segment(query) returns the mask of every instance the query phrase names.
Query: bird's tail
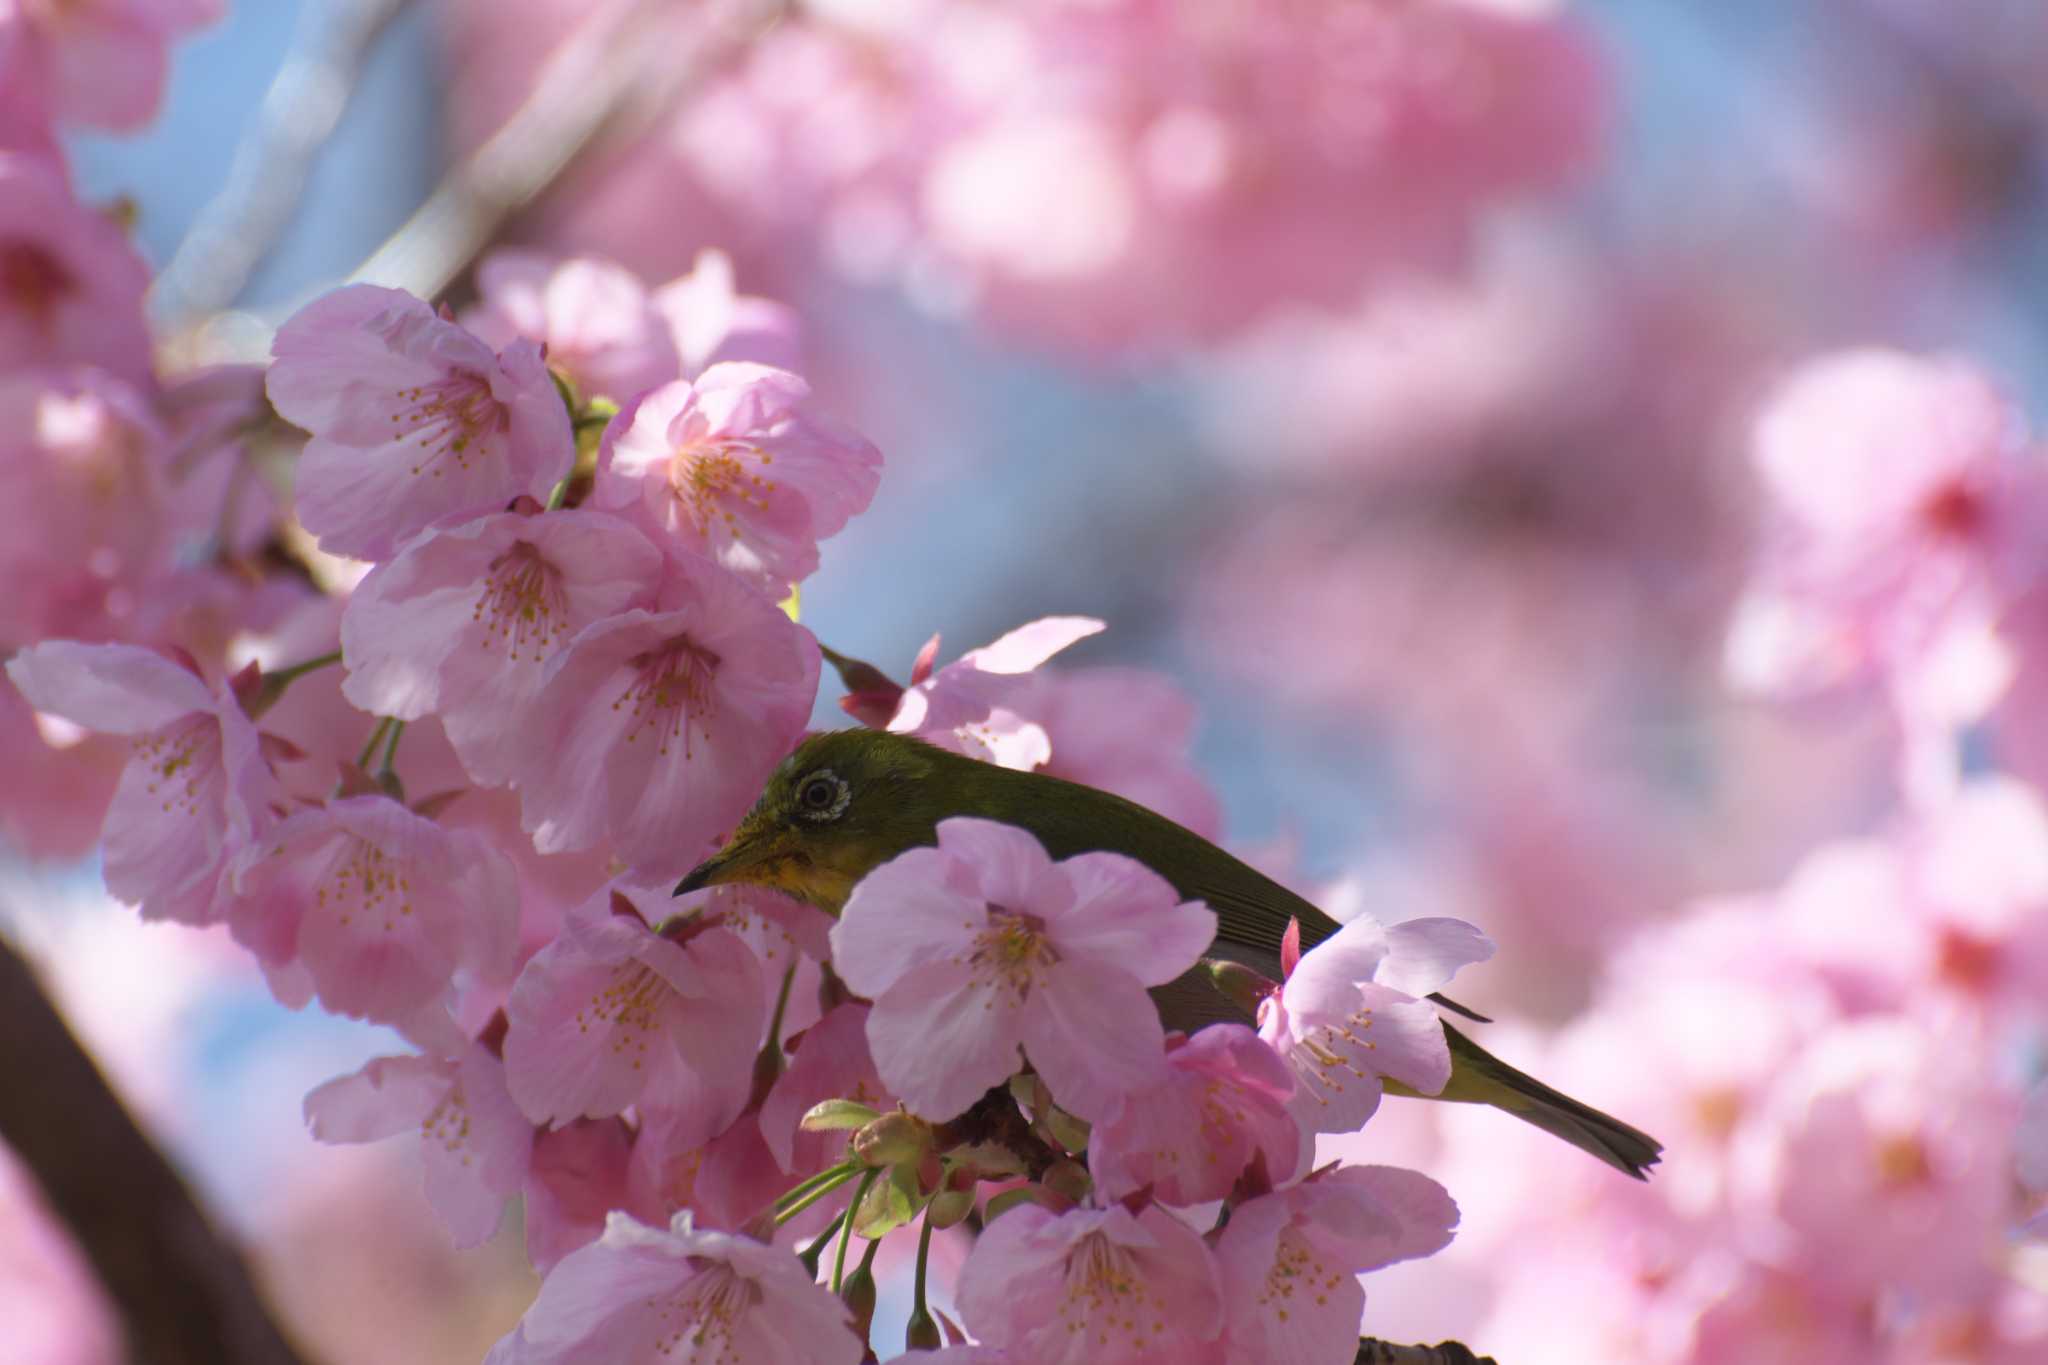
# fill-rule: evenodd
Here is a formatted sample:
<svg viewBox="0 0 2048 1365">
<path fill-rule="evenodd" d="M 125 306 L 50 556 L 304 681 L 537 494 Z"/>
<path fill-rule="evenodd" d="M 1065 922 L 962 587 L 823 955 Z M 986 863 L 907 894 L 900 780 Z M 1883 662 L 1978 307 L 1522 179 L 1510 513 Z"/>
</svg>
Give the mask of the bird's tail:
<svg viewBox="0 0 2048 1365">
<path fill-rule="evenodd" d="M 1663 1146 L 1643 1132 L 1567 1096 L 1503 1062 L 1446 1023 L 1445 1030 L 1453 1061 L 1452 1079 L 1435 1099 L 1487 1104 L 1511 1114 L 1586 1151 L 1634 1178 L 1647 1179 L 1647 1168 L 1658 1163 Z"/>
</svg>

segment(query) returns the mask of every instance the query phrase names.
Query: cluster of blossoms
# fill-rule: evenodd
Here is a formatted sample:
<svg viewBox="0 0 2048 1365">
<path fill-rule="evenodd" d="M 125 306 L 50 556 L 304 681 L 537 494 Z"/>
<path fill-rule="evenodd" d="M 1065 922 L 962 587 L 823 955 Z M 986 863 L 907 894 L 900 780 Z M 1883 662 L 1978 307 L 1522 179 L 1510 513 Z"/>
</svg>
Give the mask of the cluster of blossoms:
<svg viewBox="0 0 2048 1365">
<path fill-rule="evenodd" d="M 676 112 L 672 125 L 579 197 L 564 235 L 634 257 L 660 253 L 622 206 L 656 195 L 762 242 L 821 257 L 843 276 L 895 282 L 931 308 L 978 313 L 1004 329 L 1093 351 L 1150 347 L 1233 332 L 1278 302 L 1325 301 L 1397 270 L 1455 255 L 1481 212 L 1507 198 L 1556 191 L 1590 160 L 1604 111 L 1604 82 L 1588 35 L 1568 18 L 1475 0 L 1360 5 L 1341 0 L 1187 7 L 1129 0 L 970 5 L 921 0 L 884 5 L 800 4 Z M 457 7 L 457 113 L 482 136 L 521 95 L 521 77 L 587 6 L 528 0 L 521 25 L 505 25 L 500 4 Z M 684 8 L 673 22 L 701 26 L 706 16 Z"/>
<path fill-rule="evenodd" d="M 1751 448 L 1769 513 L 1750 585 L 1735 615 L 1728 658 L 1738 682 L 1818 707 L 1823 698 L 1869 692 L 1895 721 L 1901 799 L 1864 835 L 1821 843 L 1774 890 L 1700 900 L 1672 921 L 1643 930 L 1606 962 L 1589 1008 L 1551 1041 L 1542 1074 L 1568 1090 L 1590 1088 L 1668 1143 L 1668 1158 L 1647 1187 L 1593 1181 L 1520 1135 L 1447 1122 L 1440 1168 L 1475 1211 L 1446 1264 L 1484 1264 L 1491 1298 L 1477 1334 L 1535 1362 L 1617 1359 L 1674 1365 L 1736 1360 L 2020 1362 L 2048 1351 L 2039 1239 L 2048 1192 L 2048 1088 L 2039 1062 L 2048 1033 L 2048 808 L 2032 758 L 2034 611 L 2042 580 L 2024 529 L 2041 504 L 2040 455 L 2009 402 L 1960 361 L 1865 350 L 1821 358 L 1791 375 L 1761 412 Z"/>
<path fill-rule="evenodd" d="M 908 1344 L 981 1360 L 1347 1361 L 1356 1347 L 1367 1271 L 1445 1247 L 1459 1215 L 1434 1181 L 1390 1166 L 1314 1164 L 1316 1134 L 1357 1130 L 1376 1110 L 1382 1076 L 1433 1093 L 1451 1072 L 1430 994 L 1492 945 L 1460 921 L 1354 922 L 1258 988 L 1258 1022 L 1167 1034 L 1146 991 L 1197 966 L 1216 917 L 1128 858 L 1092 853 L 1057 863 L 1019 829 L 962 819 L 860 883 L 840 920 L 764 889 L 717 888 L 674 902 L 665 887 L 716 847 L 806 730 L 820 681 L 821 646 L 796 619 L 796 588 L 878 485 L 876 449 L 815 409 L 789 310 L 737 294 L 722 256 L 654 291 L 611 263 L 509 252 L 481 264 L 478 306 L 460 318 L 400 291 L 353 284 L 315 300 L 277 331 L 270 365 L 160 377 L 140 313 L 146 272 L 114 224 L 72 198 L 60 162 L 25 150 L 1 156 L 0 471 L 23 532 L 7 542 L 6 675 L 9 833 L 34 852 L 67 852 L 100 819 L 107 886 L 149 919 L 223 927 L 256 958 L 277 998 L 392 1027 L 410 1047 L 315 1089 L 304 1108 L 317 1137 L 342 1143 L 417 1133 L 430 1202 L 461 1246 L 484 1241 L 518 1198 L 542 1294 L 494 1362 L 623 1357 L 857 1362 L 866 1348 L 880 1240 L 919 1220 L 919 1301 Z M 1100 622 L 1050 617 L 938 668 L 935 638 L 902 686 L 836 654 L 856 719 L 1000 763 L 1099 783 L 1215 834 L 1218 805 L 1187 763 L 1188 703 L 1156 676 L 1043 666 Z M 975 1226 L 943 1333 L 921 1287 L 931 1234 Z"/>
</svg>

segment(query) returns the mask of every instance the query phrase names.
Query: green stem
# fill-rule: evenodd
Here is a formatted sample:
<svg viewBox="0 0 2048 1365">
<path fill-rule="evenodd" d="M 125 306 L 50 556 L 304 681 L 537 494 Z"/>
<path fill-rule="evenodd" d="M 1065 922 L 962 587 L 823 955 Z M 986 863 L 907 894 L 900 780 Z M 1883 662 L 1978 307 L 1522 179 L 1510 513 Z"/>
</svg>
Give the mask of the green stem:
<svg viewBox="0 0 2048 1365">
<path fill-rule="evenodd" d="M 841 1292 L 847 1248 L 853 1236 L 853 1217 L 878 1176 L 882 1174 L 882 1168 L 870 1168 L 862 1178 L 848 1209 L 848 1213 L 842 1224 L 841 1233 L 836 1253 L 831 1288 L 832 1293 L 836 1296 Z"/>
<path fill-rule="evenodd" d="M 281 688 L 303 675 L 342 662 L 342 652 L 338 650 L 265 675 L 265 681 Z"/>
<path fill-rule="evenodd" d="M 852 1210 L 848 1210 L 836 1215 L 822 1233 L 798 1256 L 811 1278 L 815 1281 L 823 1251 L 830 1243 Z"/>
<path fill-rule="evenodd" d="M 906 1326 L 906 1345 L 912 1349 L 937 1349 L 942 1341 L 938 1328 L 927 1307 L 926 1296 L 929 1248 L 933 1227 L 928 1210 L 922 1224 L 915 1268 L 913 1307 Z"/>
<path fill-rule="evenodd" d="M 823 1197 L 860 1174 L 862 1169 L 849 1163 L 833 1167 L 792 1190 L 777 1202 L 775 1222 L 780 1225 L 789 1221 Z"/>
<path fill-rule="evenodd" d="M 366 769 L 379 744 L 384 738 L 394 721 L 389 717 L 380 717 L 358 756 L 355 766 L 360 769 Z"/>
<path fill-rule="evenodd" d="M 396 720 L 391 722 L 385 749 L 379 771 L 379 775 L 392 773 L 396 749 L 407 724 L 404 720 Z"/>
<path fill-rule="evenodd" d="M 919 1245 L 915 1267 L 913 1314 L 926 1314 L 926 1290 L 929 1247 L 933 1229 L 929 1216 L 922 1220 Z"/>
<path fill-rule="evenodd" d="M 563 506 L 572 480 L 565 477 L 555 485 L 545 505 L 545 511 L 558 510 Z"/>
</svg>

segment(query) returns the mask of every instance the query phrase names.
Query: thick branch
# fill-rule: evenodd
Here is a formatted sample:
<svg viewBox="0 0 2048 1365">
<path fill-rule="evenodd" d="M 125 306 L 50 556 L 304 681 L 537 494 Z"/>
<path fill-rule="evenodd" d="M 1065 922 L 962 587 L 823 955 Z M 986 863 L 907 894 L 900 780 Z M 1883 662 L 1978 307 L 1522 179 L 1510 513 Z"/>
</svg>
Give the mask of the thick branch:
<svg viewBox="0 0 2048 1365">
<path fill-rule="evenodd" d="M 0 1135 L 36 1176 L 50 1205 L 83 1246 L 123 1319 L 133 1358 L 156 1365 L 300 1365 L 301 1358 L 269 1315 L 239 1251 L 212 1226 L 175 1171 L 137 1127 L 44 993 L 30 966 L 0 939 Z"/>
<path fill-rule="evenodd" d="M 1494 1358 L 1477 1356 L 1467 1347 L 1458 1342 L 1444 1341 L 1433 1347 L 1414 1345 L 1401 1345 L 1364 1337 L 1360 1342 L 1354 1365 L 1496 1365 Z"/>
</svg>

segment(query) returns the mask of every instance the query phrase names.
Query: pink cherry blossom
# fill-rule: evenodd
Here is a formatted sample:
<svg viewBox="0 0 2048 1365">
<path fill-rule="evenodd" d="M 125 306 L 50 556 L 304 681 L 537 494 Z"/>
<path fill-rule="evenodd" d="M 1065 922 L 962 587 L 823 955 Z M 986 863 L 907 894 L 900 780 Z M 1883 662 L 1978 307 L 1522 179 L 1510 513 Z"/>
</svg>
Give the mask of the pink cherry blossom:
<svg viewBox="0 0 2048 1365">
<path fill-rule="evenodd" d="M 12 369 L 30 365 L 93 365 L 132 385 L 145 388 L 152 382 L 151 345 L 142 311 L 142 296 L 149 277 L 145 266 L 114 222 L 76 201 L 58 169 L 42 158 L 0 151 L 0 368 Z"/>
<path fill-rule="evenodd" d="M 640 908 L 662 913 L 667 899 L 651 889 L 617 888 L 603 890 L 571 914 L 562 934 L 527 963 L 510 995 L 505 1055 L 511 1094 L 537 1124 L 616 1115 L 632 1105 L 689 1109 L 717 1128 L 731 1121 L 746 1101 L 768 1007 L 761 965 L 734 933 L 714 925 L 672 940 L 651 931 Z"/>
<path fill-rule="evenodd" d="M 1490 958 L 1494 945 L 1471 924 L 1448 918 L 1416 919 L 1390 927 L 1361 915 L 1303 957 L 1280 991 L 1260 1006 L 1260 1035 L 1295 1069 L 1298 1085 L 1292 1105 L 1297 1119 L 1312 1131 L 1339 1133 L 1359 1129 L 1378 1107 L 1384 1075 L 1426 1094 L 1436 1094 L 1449 1079 L 1451 1062 L 1439 1015 L 1424 997 L 1448 982 L 1459 967 Z"/>
<path fill-rule="evenodd" d="M 826 1290 L 812 1281 L 793 1254 L 742 1237 L 697 1228 L 688 1213 L 678 1215 L 666 1229 L 650 1227 L 622 1213 L 613 1213 L 598 1241 L 570 1254 L 554 1267 L 518 1328 L 491 1351 L 485 1365 L 575 1365 L 595 1359 L 630 1361 L 661 1359 L 681 1365 L 858 1365 L 864 1348 L 847 1325 L 845 1308 Z"/>
<path fill-rule="evenodd" d="M 868 505 L 877 487 L 881 457 L 870 443 L 809 409 L 810 386 L 793 373 L 755 364 L 721 363 L 691 381 L 679 381 L 646 394 L 607 429 L 592 506 L 637 516 L 655 530 L 714 560 L 778 599 L 818 567 L 817 546 Z"/>
<path fill-rule="evenodd" d="M 1214 1249 L 1224 1296 L 1228 1365 L 1318 1365 L 1346 1360 L 1355 1352 L 1366 1295 L 1355 1275 L 1404 1260 L 1431 1255 L 1448 1245 L 1459 1218 L 1457 1207 L 1440 1185 L 1417 1172 L 1386 1166 L 1343 1166 L 1298 1185 L 1236 1205 Z"/>
<path fill-rule="evenodd" d="M 348 673 L 342 689 L 351 702 L 369 713 L 411 720 L 438 713 L 466 769 L 478 782 L 505 783 L 517 771 L 523 735 L 506 718 L 520 714 L 538 692 L 549 661 L 585 627 L 652 598 L 661 573 L 661 554 L 635 528 L 615 518 L 577 508 L 539 514 L 505 512 L 416 538 L 365 576 L 350 596 L 340 629 Z"/>
<path fill-rule="evenodd" d="M 189 666 L 137 645 L 44 641 L 19 652 L 7 664 L 8 677 L 34 707 L 92 730 L 138 737 L 107 814 L 103 868 L 111 893 L 140 907 L 145 917 L 206 925 L 225 914 L 235 863 L 276 820 L 272 807 L 283 796 L 256 729 L 229 688 L 209 684 Z"/>
<path fill-rule="evenodd" d="M 628 1168 L 628 1208 L 635 1216 L 657 1223 L 687 1209 L 701 1226 L 737 1231 L 765 1213 L 792 1183 L 767 1146 L 754 1113 L 749 1111 L 719 1131 L 706 1122 L 707 1113 L 680 1109 L 654 1109 L 643 1113 Z"/>
<path fill-rule="evenodd" d="M 922 660 L 885 727 L 1006 767 L 1031 771 L 1052 758 L 1051 740 L 1044 726 L 1019 710 L 1037 691 L 1029 675 L 1062 649 L 1103 629 L 1102 621 L 1084 617 L 1047 617 L 1018 628 L 933 673 Z M 936 638 L 927 647 L 928 653 L 936 649 Z"/>
<path fill-rule="evenodd" d="M 392 1056 L 373 1059 L 358 1072 L 324 1083 L 305 1096 L 305 1116 L 314 1136 L 324 1142 L 351 1143 L 374 1141 L 417 1129 L 421 1136 L 427 1198 L 450 1229 L 458 1246 L 472 1247 L 489 1238 L 499 1225 L 505 1202 L 521 1190 L 534 1144 L 534 1129 L 506 1094 L 503 1064 L 482 1044 L 472 1044 L 456 1061 L 427 1056 Z"/>
<path fill-rule="evenodd" d="M 654 306 L 667 318 L 681 362 L 683 378 L 695 377 L 721 361 L 749 362 L 792 371 L 802 370 L 802 327 L 793 309 L 764 298 L 736 293 L 733 263 L 723 252 L 708 248 L 698 253 L 691 271 L 660 287 L 653 296 Z"/>
<path fill-rule="evenodd" d="M 1155 1205 L 1134 1216 L 1121 1206 L 1056 1213 L 1026 1203 L 1001 1215 L 980 1235 L 961 1274 L 956 1296 L 965 1325 L 979 1340 L 1043 1365 L 1114 1365 L 1172 1359 L 1214 1339 L 1223 1323 L 1217 1268 L 1209 1250 L 1191 1229 Z"/>
<path fill-rule="evenodd" d="M 1191 1037 L 1168 1034 L 1167 1073 L 1161 1084 L 1130 1095 L 1115 1119 L 1092 1129 L 1087 1158 L 1101 1196 L 1117 1199 L 1149 1186 L 1154 1197 L 1168 1204 L 1191 1205 L 1224 1198 L 1256 1155 L 1263 1155 L 1265 1175 L 1276 1184 L 1293 1179 L 1308 1151 L 1287 1104 L 1296 1085 L 1291 1070 L 1250 1028 L 1224 1022 L 1203 1028 Z"/>
<path fill-rule="evenodd" d="M 620 856 L 649 881 L 680 876 L 744 813 L 803 730 L 815 695 L 820 663 L 816 642 L 768 600 L 714 564 L 674 555 L 654 609 L 631 609 L 583 629 L 550 664 L 545 681 L 524 718 L 519 781 L 525 822 L 543 853 L 575 850 L 609 837 Z"/>
<path fill-rule="evenodd" d="M 2048 1081 L 2035 1085 L 2027 1094 L 2014 1135 L 2015 1172 L 2021 1184 L 2036 1198 L 2048 1194 Z M 2037 1236 L 2048 1232 L 2048 1210 L 2030 1220 L 2026 1230 Z"/>
<path fill-rule="evenodd" d="M 0 82 L 32 88 L 61 120 L 123 133 L 137 130 L 154 118 L 164 86 L 168 44 L 180 31 L 213 22 L 221 14 L 221 0 L 117 0 L 113 3 L 74 4 L 61 0 L 23 0 L 0 22 L 0 26 L 20 26 L 17 33 L 0 36 Z"/>
<path fill-rule="evenodd" d="M 106 637 L 132 628 L 145 592 L 169 566 L 168 495 L 163 474 L 164 432 L 139 393 L 102 372 L 80 369 L 62 372 L 30 370 L 0 375 L 0 493 L 17 519 L 0 545 L 0 570 L 10 588 L 0 607 L 0 640 L 16 644 L 54 635 Z"/>
<path fill-rule="evenodd" d="M 246 855 L 238 877 L 240 896 L 231 920 L 237 937 L 274 969 L 301 963 L 324 1006 L 335 1012 L 408 1027 L 428 1028 L 446 1002 L 457 972 L 488 982 L 510 977 L 517 930 L 517 881 L 509 862 L 484 839 L 467 831 L 446 829 L 379 794 L 339 798 L 288 816 Z"/>
<path fill-rule="evenodd" d="M 958 816 L 938 824 L 938 847 L 911 850 L 877 869 L 857 885 L 831 934 L 835 968 L 849 988 L 875 1001 L 867 1036 L 882 1079 L 912 1111 L 933 1119 L 951 1118 L 1018 1069 L 1020 1048 L 1065 1109 L 1088 1120 L 1109 1119 L 1129 1092 L 1164 1080 L 1163 1031 L 1145 988 L 1167 982 L 1192 966 L 1215 936 L 1215 914 L 1197 902 L 1182 902 L 1163 878 L 1123 855 L 1089 852 L 1056 864 L 1025 830 Z"/>
<path fill-rule="evenodd" d="M 842 1157 L 849 1135 L 843 1131 L 809 1132 L 799 1129 L 799 1122 L 812 1106 L 829 1099 L 852 1100 L 878 1110 L 887 1109 L 893 1100 L 875 1065 L 866 1039 L 869 1006 L 853 1002 L 838 1005 L 804 1033 L 786 1069 L 776 1078 L 757 1115 L 762 1137 L 781 1168 L 793 1177 L 809 1176 Z"/>
<path fill-rule="evenodd" d="M 594 1120 L 579 1119 L 564 1126 L 535 1132 L 524 1188 L 524 1215 L 528 1260 L 543 1275 L 569 1253 L 598 1239 L 610 1210 L 628 1206 L 627 1172 L 635 1134 L 620 1117 Z"/>
<path fill-rule="evenodd" d="M 493 252 L 478 266 L 477 277 L 482 303 L 462 314 L 461 324 L 489 345 L 500 349 L 519 337 L 543 344 L 549 366 L 565 374 L 583 396 L 602 395 L 622 404 L 682 373 L 667 317 L 655 307 L 639 278 L 615 262 L 593 257 L 556 258 L 540 252 L 508 248 Z"/>
<path fill-rule="evenodd" d="M 543 501 L 571 468 L 575 454 L 566 410 L 534 343 L 515 339 L 500 354 L 408 293 L 358 284 L 335 291 L 302 309 L 278 330 L 267 385 L 278 414 L 313 433 L 297 466 L 296 497 L 298 518 L 330 554 L 387 559 L 407 537 L 425 528 L 500 510 L 521 494 Z"/>
</svg>

